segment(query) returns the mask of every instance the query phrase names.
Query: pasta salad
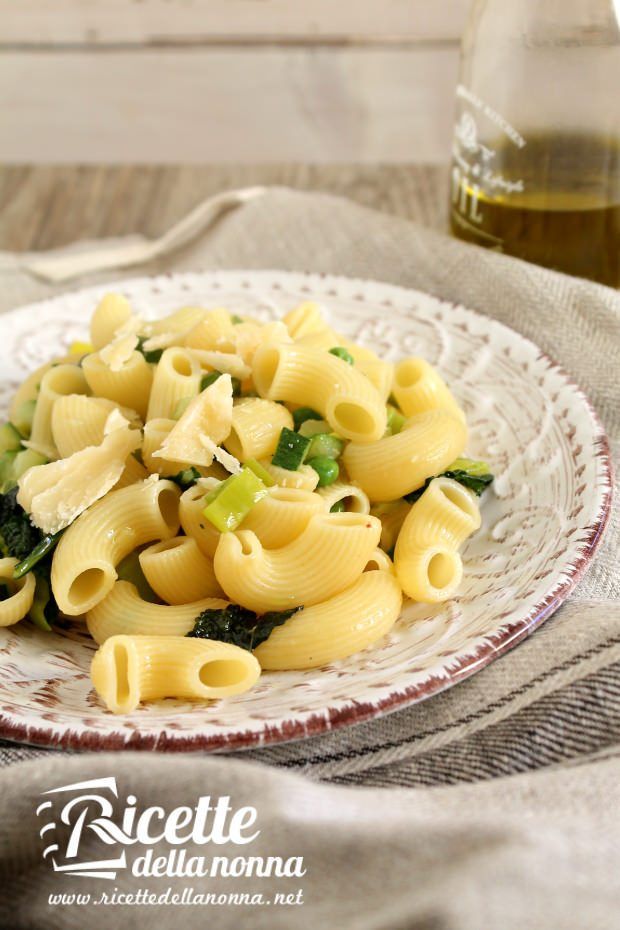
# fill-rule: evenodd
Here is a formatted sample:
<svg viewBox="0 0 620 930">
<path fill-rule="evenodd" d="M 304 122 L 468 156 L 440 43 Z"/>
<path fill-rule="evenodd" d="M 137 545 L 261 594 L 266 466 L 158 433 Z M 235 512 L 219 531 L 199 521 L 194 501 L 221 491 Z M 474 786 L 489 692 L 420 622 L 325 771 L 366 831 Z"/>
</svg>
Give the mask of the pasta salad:
<svg viewBox="0 0 620 930">
<path fill-rule="evenodd" d="M 45 631 L 83 617 L 97 648 L 90 668 L 93 685 L 110 712 L 131 713 L 143 702 L 169 697 L 208 700 L 243 693 L 256 683 L 262 671 L 317 668 L 370 647 L 386 635 L 399 617 L 403 596 L 422 602 L 443 602 L 457 593 L 464 572 L 459 549 L 481 523 L 478 498 L 493 479 L 487 464 L 464 457 L 467 440 L 466 417 L 437 371 L 422 358 L 405 358 L 394 364 L 333 331 L 318 304 L 302 303 L 280 321 L 263 324 L 221 308 L 186 307 L 154 323 L 140 318 L 122 295 L 110 293 L 98 303 L 90 323 L 90 343 L 80 343 L 31 374 L 18 389 L 0 433 L 0 627 L 26 619 Z"/>
</svg>

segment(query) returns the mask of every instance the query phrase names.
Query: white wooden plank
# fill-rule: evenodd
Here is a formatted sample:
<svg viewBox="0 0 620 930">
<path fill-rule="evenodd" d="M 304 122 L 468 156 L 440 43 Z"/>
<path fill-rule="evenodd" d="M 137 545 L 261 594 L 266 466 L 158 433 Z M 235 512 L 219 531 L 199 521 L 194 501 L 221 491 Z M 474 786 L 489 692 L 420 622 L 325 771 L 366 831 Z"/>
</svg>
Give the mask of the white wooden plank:
<svg viewBox="0 0 620 930">
<path fill-rule="evenodd" d="M 169 163 L 290 161 L 331 162 L 440 162 L 448 159 L 458 55 L 456 49 L 286 49 L 241 50 L 221 49 L 172 51 L 28 52 L 7 52 L 0 56 L 0 109 L 4 116 L 0 140 L 0 160 L 12 162 L 138 162 Z"/>
<path fill-rule="evenodd" d="M 16 43 L 21 45 L 198 42 L 206 40 L 267 39 L 334 41 L 348 41 L 380 37 L 407 40 L 457 40 L 460 36 L 470 0 L 314 0 L 145 0 L 0 0 L 0 41 L 4 44 Z"/>
</svg>

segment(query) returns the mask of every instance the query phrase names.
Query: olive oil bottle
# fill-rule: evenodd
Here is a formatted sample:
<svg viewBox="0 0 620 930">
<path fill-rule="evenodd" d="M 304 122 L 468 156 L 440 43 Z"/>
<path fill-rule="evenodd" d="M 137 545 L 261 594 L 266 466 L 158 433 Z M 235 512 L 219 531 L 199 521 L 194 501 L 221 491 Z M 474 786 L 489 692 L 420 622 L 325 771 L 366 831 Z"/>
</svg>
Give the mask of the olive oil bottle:
<svg viewBox="0 0 620 930">
<path fill-rule="evenodd" d="M 452 156 L 450 223 L 453 234 L 461 239 L 574 275 L 620 288 L 620 31 L 620 3 L 615 0 L 475 0 L 463 38 Z"/>
<path fill-rule="evenodd" d="M 590 137 L 558 134 L 529 138 L 523 149 L 501 144 L 495 148 L 496 162 L 502 166 L 502 175 L 508 186 L 517 186 L 512 190 L 486 190 L 458 170 L 452 170 L 451 230 L 455 236 L 556 270 L 601 282 L 613 287 L 620 287 L 620 145 L 616 142 Z"/>
</svg>

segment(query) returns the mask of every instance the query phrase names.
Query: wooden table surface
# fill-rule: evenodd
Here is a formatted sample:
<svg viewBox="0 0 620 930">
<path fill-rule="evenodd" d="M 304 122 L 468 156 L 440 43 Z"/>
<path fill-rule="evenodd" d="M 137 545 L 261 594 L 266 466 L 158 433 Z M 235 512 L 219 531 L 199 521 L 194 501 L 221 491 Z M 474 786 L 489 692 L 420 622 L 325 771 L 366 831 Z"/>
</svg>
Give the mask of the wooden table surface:
<svg viewBox="0 0 620 930">
<path fill-rule="evenodd" d="M 447 167 L 432 165 L 229 165 L 114 166 L 10 166 L 0 168 L 0 249 L 15 251 L 50 249 L 77 240 L 136 233 L 154 236 L 161 234 L 206 196 L 225 189 L 256 184 L 284 185 L 305 190 L 321 190 L 346 196 L 363 204 L 441 229 L 446 227 L 447 207 Z"/>
</svg>

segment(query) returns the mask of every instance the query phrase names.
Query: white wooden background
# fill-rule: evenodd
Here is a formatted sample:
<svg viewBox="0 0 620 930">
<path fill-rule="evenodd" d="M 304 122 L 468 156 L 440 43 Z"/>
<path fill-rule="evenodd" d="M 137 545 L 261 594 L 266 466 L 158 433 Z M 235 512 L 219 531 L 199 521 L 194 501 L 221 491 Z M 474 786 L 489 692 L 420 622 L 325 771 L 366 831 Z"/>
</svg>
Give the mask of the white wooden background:
<svg viewBox="0 0 620 930">
<path fill-rule="evenodd" d="M 7 162 L 178 162 L 442 162 L 448 160 L 458 62 L 458 44 L 470 0 L 0 0 L 0 160 Z"/>
</svg>

